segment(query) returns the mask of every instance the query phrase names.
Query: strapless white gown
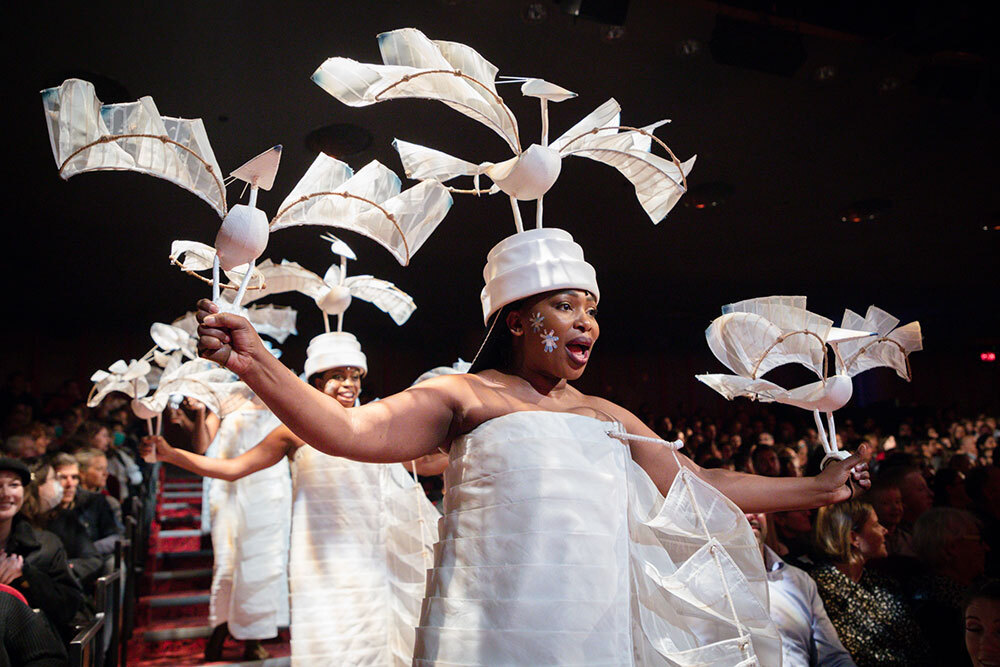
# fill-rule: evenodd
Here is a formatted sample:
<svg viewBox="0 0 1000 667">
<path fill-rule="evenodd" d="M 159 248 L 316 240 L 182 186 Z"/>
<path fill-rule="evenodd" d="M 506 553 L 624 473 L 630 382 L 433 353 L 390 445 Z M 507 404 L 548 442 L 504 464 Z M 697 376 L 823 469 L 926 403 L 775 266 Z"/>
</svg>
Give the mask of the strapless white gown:
<svg viewBox="0 0 1000 667">
<path fill-rule="evenodd" d="M 291 482 L 287 458 L 277 464 L 233 482 L 211 479 L 208 494 L 213 550 L 213 573 L 209 609 L 209 622 L 213 627 L 227 621 L 232 637 L 240 640 L 272 638 L 277 635 L 279 627 L 287 626 L 289 621 L 288 594 L 288 565 L 289 519 L 291 515 Z M 281 423 L 269 410 L 251 407 L 226 416 L 206 454 L 218 458 L 233 458 L 255 446 Z"/>
<path fill-rule="evenodd" d="M 686 470 L 678 474 L 665 500 L 645 472 L 633 462 L 623 441 L 609 436 L 610 423 L 572 413 L 518 412 L 488 421 L 453 443 L 446 475 L 448 491 L 416 638 L 413 665 L 678 665 L 688 666 L 781 665 L 780 639 L 768 615 L 768 594 L 760 551 L 742 512 L 721 494 Z"/>
<path fill-rule="evenodd" d="M 292 664 L 298 667 L 309 665 L 365 665 L 390 666 L 410 664 L 427 571 L 432 563 L 431 547 L 436 537 L 435 527 L 440 514 L 402 465 L 367 464 L 326 455 L 306 445 L 298 450 L 292 462 L 294 489 L 290 566 Z"/>
</svg>

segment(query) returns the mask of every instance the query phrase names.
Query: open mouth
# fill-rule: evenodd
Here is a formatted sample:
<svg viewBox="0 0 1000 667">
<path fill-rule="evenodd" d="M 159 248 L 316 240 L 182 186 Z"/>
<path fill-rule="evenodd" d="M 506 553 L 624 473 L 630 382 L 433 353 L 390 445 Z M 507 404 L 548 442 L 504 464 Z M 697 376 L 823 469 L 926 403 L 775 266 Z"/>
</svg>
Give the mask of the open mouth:
<svg viewBox="0 0 1000 667">
<path fill-rule="evenodd" d="M 589 359 L 592 346 L 592 341 L 586 337 L 581 337 L 568 342 L 565 347 L 571 359 L 578 365 L 585 365 Z"/>
</svg>

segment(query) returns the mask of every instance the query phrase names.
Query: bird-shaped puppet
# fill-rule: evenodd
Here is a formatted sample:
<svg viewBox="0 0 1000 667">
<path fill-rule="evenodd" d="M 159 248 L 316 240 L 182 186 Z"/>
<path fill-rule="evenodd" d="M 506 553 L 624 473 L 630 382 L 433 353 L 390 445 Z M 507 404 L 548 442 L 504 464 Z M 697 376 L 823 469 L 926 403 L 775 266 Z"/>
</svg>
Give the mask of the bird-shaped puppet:
<svg viewBox="0 0 1000 667">
<path fill-rule="evenodd" d="M 703 374 L 695 377 L 729 399 L 744 397 L 766 402 L 777 402 L 813 411 L 819 437 L 826 453 L 821 465 L 825 466 L 830 460 L 847 458 L 848 454 L 838 448 L 833 413 L 849 401 L 853 393 L 853 376 L 865 370 L 881 366 L 893 367 L 906 380 L 910 379 L 908 354 L 921 348 L 920 328 L 917 322 L 895 330 L 898 320 L 873 306 L 869 308 L 867 319 L 847 310 L 841 327 L 834 327 L 832 321 L 807 310 L 805 297 L 772 296 L 747 300 L 724 306 L 722 315 L 714 320 L 705 332 L 708 344 L 715 357 L 736 374 Z M 769 370 L 794 362 L 807 368 L 817 375 L 819 381 L 788 390 L 762 378 Z M 827 344 L 834 350 L 835 368 L 831 376 Z M 826 429 L 820 413 L 826 413 Z"/>
<path fill-rule="evenodd" d="M 134 171 L 165 179 L 197 195 L 212 207 L 222 219 L 211 257 L 213 272 L 213 300 L 219 300 L 219 267 L 227 271 L 246 264 L 251 266 L 266 248 L 269 233 L 267 217 L 256 205 L 258 189 L 271 189 L 280 162 L 281 146 L 277 145 L 254 158 L 231 173 L 231 179 L 245 181 L 250 187 L 249 203 L 228 206 L 224 181 L 201 119 L 185 119 L 162 116 L 149 96 L 130 103 L 102 104 L 90 82 L 69 78 L 59 86 L 41 91 L 53 154 L 61 177 L 67 179 L 77 174 L 95 171 Z M 244 279 L 239 286 L 224 286 L 245 292 L 253 273 L 244 271 Z"/>
<path fill-rule="evenodd" d="M 633 184 L 640 204 L 655 224 L 664 218 L 687 188 L 686 177 L 694 164 L 694 157 L 682 164 L 668 147 L 652 133 L 667 120 L 641 128 L 621 126 L 619 104 L 612 98 L 549 144 L 548 103 L 571 99 L 576 94 L 553 84 L 534 78 L 507 78 L 511 82 L 521 82 L 522 94 L 540 99 L 542 124 L 540 143 L 523 149 L 515 116 L 497 92 L 497 68 L 470 47 L 459 43 L 430 40 L 417 29 L 407 28 L 384 33 L 378 36 L 383 64 L 367 64 L 343 57 L 328 58 L 313 75 L 314 81 L 341 102 L 351 106 L 365 106 L 388 100 L 414 98 L 441 101 L 451 108 L 486 125 L 504 139 L 514 156 L 499 162 L 472 163 L 433 149 L 398 140 L 393 143 L 402 158 L 405 173 L 412 178 L 445 182 L 462 175 L 474 177 L 474 188 L 451 191 L 477 194 L 503 192 L 509 196 L 517 230 L 524 230 L 518 200 L 537 200 L 536 227 L 542 227 L 542 199 L 560 175 L 562 157 L 583 156 L 615 167 Z M 650 152 L 654 141 L 668 153 L 668 159 Z M 483 174 L 495 184 L 483 191 L 477 184 Z"/>
</svg>

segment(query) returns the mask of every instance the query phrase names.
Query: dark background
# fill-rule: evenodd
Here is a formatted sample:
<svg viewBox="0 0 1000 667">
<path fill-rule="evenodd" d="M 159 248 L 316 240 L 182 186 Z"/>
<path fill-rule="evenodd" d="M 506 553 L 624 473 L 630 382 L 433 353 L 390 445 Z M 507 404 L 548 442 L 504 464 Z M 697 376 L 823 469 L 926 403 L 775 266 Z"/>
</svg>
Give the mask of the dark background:
<svg viewBox="0 0 1000 667">
<path fill-rule="evenodd" d="M 111 2 L 29 5 L 25 20 L 8 23 L 6 156 L 10 171 L 2 275 L 7 302 L 0 370 L 26 370 L 38 390 L 146 352 L 150 323 L 173 320 L 209 291 L 204 284 L 183 275 L 166 261 L 171 239 L 213 241 L 220 220 L 203 201 L 167 182 L 132 173 L 93 173 L 61 181 L 51 155 L 38 92 L 72 75 L 93 80 L 106 104 L 151 95 L 162 115 L 203 118 L 218 161 L 227 172 L 276 142 L 285 146 L 274 190 L 260 194 L 259 206 L 270 215 L 315 157 L 304 137 L 330 123 L 352 123 L 371 133 L 370 147 L 342 158 L 357 170 L 373 158 L 402 172 L 390 142 L 396 136 L 476 162 L 511 157 L 498 135 L 438 103 L 402 100 L 354 110 L 337 102 L 308 79 L 325 58 L 337 55 L 378 63 L 377 32 L 416 26 L 431 38 L 468 43 L 508 75 L 540 77 L 580 93 L 578 98 L 550 107 L 554 138 L 612 95 L 623 106 L 622 123 L 641 126 L 666 117 L 674 121 L 656 132 L 682 160 L 698 153 L 689 194 L 660 225 L 651 225 L 628 182 L 612 168 L 584 159 L 565 160 L 559 181 L 545 200 L 546 222 L 570 230 L 599 271 L 601 341 L 581 387 L 635 405 L 719 407 L 723 400 L 693 380 L 694 373 L 723 370 L 704 344 L 703 330 L 726 302 L 772 294 L 805 294 L 812 309 L 839 322 L 845 306 L 862 313 L 873 302 L 906 321 L 921 320 L 927 349 L 912 358 L 914 382 L 907 386 L 890 372 L 872 371 L 856 383 L 856 404 L 890 400 L 936 406 L 997 407 L 999 365 L 980 362 L 979 353 L 997 349 L 998 145 L 996 30 L 977 3 L 718 3 L 632 0 L 624 16 L 571 16 L 572 2 L 433 0 L 365 2 Z M 338 231 L 360 256 L 348 270 L 389 279 L 413 296 L 420 309 L 400 328 L 368 304 L 356 302 L 346 316 L 346 328 L 360 338 L 370 359 L 369 397 L 400 389 L 427 368 L 474 355 L 483 331 L 478 297 L 487 249 L 514 230 L 506 198 L 456 197 L 454 208 L 406 269 L 373 241 Z M 292 259 L 321 274 L 332 259 L 319 227 L 300 227 L 274 233 L 265 257 Z M 301 369 L 307 340 L 322 329 L 320 313 L 305 296 L 280 300 L 300 309 L 299 335 L 284 345 L 288 365 Z M 499 89 L 518 116 L 524 145 L 538 140 L 538 104 L 508 85 Z M 582 3 L 583 14 L 624 7 L 623 3 Z M 238 198 L 240 184 L 229 187 L 230 205 Z"/>
</svg>

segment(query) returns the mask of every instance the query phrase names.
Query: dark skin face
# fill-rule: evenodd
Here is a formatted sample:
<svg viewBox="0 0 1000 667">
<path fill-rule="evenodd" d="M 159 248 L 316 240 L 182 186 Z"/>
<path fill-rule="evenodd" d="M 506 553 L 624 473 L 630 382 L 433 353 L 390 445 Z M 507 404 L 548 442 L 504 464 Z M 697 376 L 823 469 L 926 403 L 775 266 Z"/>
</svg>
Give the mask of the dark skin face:
<svg viewBox="0 0 1000 667">
<path fill-rule="evenodd" d="M 539 390 L 552 388 L 562 383 L 579 379 L 587 365 L 591 351 L 599 335 L 596 300 L 592 294 L 583 290 L 569 289 L 550 292 L 530 298 L 520 308 L 509 313 L 505 323 L 513 338 L 513 366 L 509 371 L 524 378 Z"/>
<path fill-rule="evenodd" d="M 362 372 L 358 367 L 337 367 L 312 376 L 312 384 L 321 391 L 334 398 L 345 407 L 353 407 L 361 391 Z"/>
</svg>

